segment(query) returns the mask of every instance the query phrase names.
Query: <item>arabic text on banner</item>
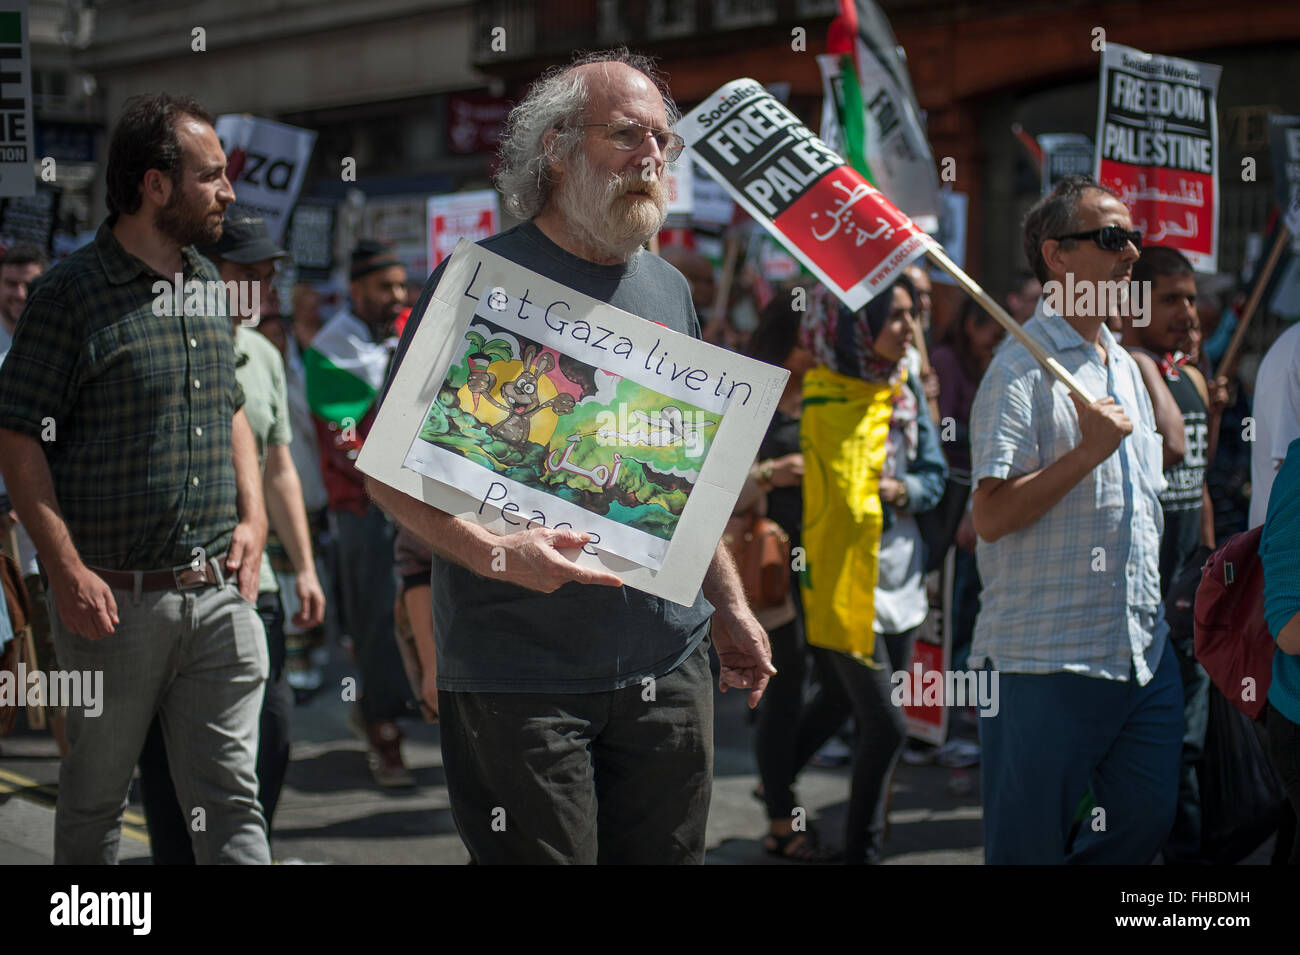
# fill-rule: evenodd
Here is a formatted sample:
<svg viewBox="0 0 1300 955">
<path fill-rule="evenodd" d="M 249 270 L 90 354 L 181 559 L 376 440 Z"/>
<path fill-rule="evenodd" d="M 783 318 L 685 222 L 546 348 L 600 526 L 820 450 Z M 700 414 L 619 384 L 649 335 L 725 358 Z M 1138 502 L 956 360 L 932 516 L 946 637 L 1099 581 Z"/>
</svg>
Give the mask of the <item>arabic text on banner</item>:
<svg viewBox="0 0 1300 955">
<path fill-rule="evenodd" d="M 699 166 L 722 184 L 741 206 L 802 260 L 850 309 L 856 310 L 891 284 L 902 268 L 934 246 L 933 240 L 800 122 L 797 117 L 753 79 L 739 79 L 719 89 L 679 123 L 677 129 L 690 145 Z"/>
<path fill-rule="evenodd" d="M 1181 250 L 1198 272 L 1214 272 L 1217 266 L 1218 224 L 1218 148 L 1216 99 L 1221 67 L 1171 57 L 1151 55 L 1126 46 L 1108 43 L 1102 57 L 1096 159 L 1098 181 L 1116 191 L 1131 211 L 1134 227 L 1142 232 L 1144 244 L 1172 247 Z"/>
</svg>

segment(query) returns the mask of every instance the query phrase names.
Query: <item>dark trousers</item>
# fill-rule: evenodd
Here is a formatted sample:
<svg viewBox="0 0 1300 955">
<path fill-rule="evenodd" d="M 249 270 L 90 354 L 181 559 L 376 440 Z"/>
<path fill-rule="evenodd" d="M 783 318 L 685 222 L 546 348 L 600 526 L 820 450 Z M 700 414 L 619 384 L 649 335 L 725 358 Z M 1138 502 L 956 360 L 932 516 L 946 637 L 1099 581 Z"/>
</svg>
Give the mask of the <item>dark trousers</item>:
<svg viewBox="0 0 1300 955">
<path fill-rule="evenodd" d="M 791 819 L 795 804 L 792 786 L 797 772 L 795 757 L 803 700 L 803 688 L 808 650 L 803 639 L 802 619 L 797 615 L 794 621 L 770 631 L 769 637 L 774 665 L 778 672 L 770 681 L 759 706 L 755 736 L 756 757 L 769 819 Z"/>
<path fill-rule="evenodd" d="M 833 659 L 836 671 L 851 703 L 857 729 L 853 750 L 851 793 L 847 817 L 844 857 L 845 864 L 862 864 L 877 861 L 884 832 L 888 791 L 893 772 L 906 738 L 906 724 L 901 708 L 893 705 L 891 698 L 891 671 L 906 668 L 910 660 L 916 628 L 903 634 L 877 634 L 873 655 L 877 668 L 871 668 L 845 653 L 835 653 Z"/>
<path fill-rule="evenodd" d="M 1198 767 L 1203 757 L 1208 720 L 1210 678 L 1201 665 L 1195 660 L 1190 633 L 1182 640 L 1175 640 L 1171 634 L 1169 643 L 1177 658 L 1183 689 L 1183 712 L 1185 725 L 1179 775 L 1178 796 L 1173 826 L 1162 850 L 1164 861 L 1170 864 L 1187 864 L 1205 862 L 1202 850 L 1202 817 L 1198 775 Z"/>
<path fill-rule="evenodd" d="M 394 526 L 384 512 L 372 504 L 363 516 L 341 510 L 334 513 L 337 530 L 338 583 L 345 625 L 353 641 L 357 666 L 361 675 L 361 708 L 367 724 L 386 721 L 415 712 L 406 705 L 411 698 L 411 689 L 402 665 L 394 630 L 394 606 L 396 598 L 396 581 L 394 571 Z"/>
<path fill-rule="evenodd" d="M 1167 645 L 1147 686 L 1139 686 L 1131 670 L 1126 682 L 1061 671 L 1045 674 L 999 673 L 998 714 L 979 719 L 985 860 L 988 865 L 1148 864 L 1165 841 L 1173 822 L 1183 733 L 1183 696 L 1175 652 Z M 1070 845 L 1070 833 L 1082 796 L 1091 789 L 1097 804 Z"/>
<path fill-rule="evenodd" d="M 967 669 L 967 662 L 973 636 L 973 630 L 980 608 L 980 596 L 982 589 L 975 554 L 957 548 L 954 562 L 953 597 L 953 617 L 951 659 L 950 668 L 955 671 Z"/>
<path fill-rule="evenodd" d="M 454 822 L 475 864 L 702 864 L 713 769 L 713 710 L 712 681 L 706 640 L 680 667 L 652 682 L 606 692 L 571 694 L 444 692 L 439 693 L 443 761 Z"/>
<path fill-rule="evenodd" d="M 268 835 L 289 762 L 290 742 L 289 722 L 294 697 L 287 681 L 285 665 L 284 611 L 278 593 L 259 594 L 257 607 L 265 628 L 268 643 L 270 668 L 261 707 L 256 768 L 258 780 L 258 799 L 262 806 Z M 150 727 L 139 760 L 141 794 L 155 865 L 194 865 L 195 859 L 190 837 L 190 821 L 182 810 L 171 775 L 160 718 L 155 716 Z"/>
<path fill-rule="evenodd" d="M 1291 844 L 1288 855 L 1285 846 L 1279 845 L 1274 855 L 1274 862 L 1285 862 L 1291 865 L 1300 865 L 1300 827 L 1295 826 L 1294 819 L 1300 816 L 1300 726 L 1288 719 L 1270 703 L 1267 708 L 1266 729 L 1269 757 L 1275 772 L 1285 791 L 1292 811 L 1290 827 L 1284 824 L 1278 835 L 1279 840 L 1289 837 Z"/>
</svg>

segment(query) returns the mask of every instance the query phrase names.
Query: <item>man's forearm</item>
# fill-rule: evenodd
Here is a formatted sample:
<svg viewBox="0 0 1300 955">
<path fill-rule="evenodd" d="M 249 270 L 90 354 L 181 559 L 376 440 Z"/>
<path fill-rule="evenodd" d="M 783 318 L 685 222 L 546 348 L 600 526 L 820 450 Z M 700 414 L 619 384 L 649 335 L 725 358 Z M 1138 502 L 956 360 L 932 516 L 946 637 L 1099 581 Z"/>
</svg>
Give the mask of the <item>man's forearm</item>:
<svg viewBox="0 0 1300 955">
<path fill-rule="evenodd" d="M 1212 499 L 1209 494 L 1208 486 L 1203 483 L 1202 490 L 1201 531 L 1201 543 L 1212 550 L 1216 549 L 1216 537 L 1215 518 Z"/>
<path fill-rule="evenodd" d="M 734 560 L 725 546 L 719 543 L 704 579 L 702 589 L 706 598 L 720 612 L 733 614 L 748 606 L 741 581 Z"/>
<path fill-rule="evenodd" d="M 972 516 L 977 534 L 986 541 L 991 542 L 1028 526 L 1038 520 L 1098 465 L 1087 457 L 1080 448 L 1076 447 L 1048 466 L 1037 471 L 1007 479 L 990 491 L 984 489 L 983 480 L 972 495 Z"/>
<path fill-rule="evenodd" d="M 269 455 L 264 487 L 267 510 L 271 525 L 283 545 L 295 572 L 301 574 L 309 572 L 314 576 L 315 570 L 310 537 L 310 531 L 302 495 L 300 480 L 289 456 L 287 446 L 279 446 L 283 450 Z"/>
<path fill-rule="evenodd" d="M 50 573 L 60 574 L 80 565 L 81 560 L 58 505 L 51 474 L 43 449 L 34 438 L 9 430 L 0 429 L 0 456 L 5 482 L 15 510 L 41 557 L 42 563 Z"/>
<path fill-rule="evenodd" d="M 422 541 L 438 556 L 481 575 L 486 575 L 491 563 L 493 547 L 498 540 L 497 536 L 476 524 L 456 518 L 383 483 L 367 477 L 365 481 L 367 491 L 374 502 L 395 520 Z"/>
<path fill-rule="evenodd" d="M 234 416 L 232 422 L 232 441 L 236 488 L 236 501 L 240 523 L 265 523 L 266 517 L 260 469 L 255 438 L 246 416 L 241 408 Z"/>
</svg>

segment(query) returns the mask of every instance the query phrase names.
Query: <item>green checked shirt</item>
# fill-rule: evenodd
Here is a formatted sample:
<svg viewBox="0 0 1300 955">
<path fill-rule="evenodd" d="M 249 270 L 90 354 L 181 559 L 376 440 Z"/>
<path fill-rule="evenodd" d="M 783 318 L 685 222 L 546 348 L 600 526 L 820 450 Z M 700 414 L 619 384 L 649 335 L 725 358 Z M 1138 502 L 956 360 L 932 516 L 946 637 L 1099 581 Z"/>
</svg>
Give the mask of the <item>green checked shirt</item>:
<svg viewBox="0 0 1300 955">
<path fill-rule="evenodd" d="M 232 418 L 244 402 L 235 371 L 234 331 L 228 315 L 179 315 L 170 290 L 175 277 L 163 277 L 123 248 L 105 221 L 94 239 L 33 283 L 7 359 L 0 367 L 0 426 L 41 441 L 53 479 L 56 498 L 82 560 L 89 565 L 114 570 L 153 570 L 190 563 L 197 547 L 213 558 L 226 550 L 238 519 L 232 449 Z M 190 247 L 185 247 L 183 280 L 219 281 L 217 270 Z M 155 283 L 164 280 L 170 289 L 160 304 L 173 314 L 155 315 Z"/>
</svg>

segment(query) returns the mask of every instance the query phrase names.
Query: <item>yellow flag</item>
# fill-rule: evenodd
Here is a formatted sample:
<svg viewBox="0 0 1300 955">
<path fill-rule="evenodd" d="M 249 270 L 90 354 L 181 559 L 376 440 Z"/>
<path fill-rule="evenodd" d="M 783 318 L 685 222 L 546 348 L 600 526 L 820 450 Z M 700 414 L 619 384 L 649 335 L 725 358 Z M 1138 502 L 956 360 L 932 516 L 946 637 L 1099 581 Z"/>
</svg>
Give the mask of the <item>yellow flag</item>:
<svg viewBox="0 0 1300 955">
<path fill-rule="evenodd" d="M 878 574 L 878 550 L 883 518 L 878 489 L 884 463 L 895 384 L 874 384 L 820 367 L 810 370 L 804 378 L 800 442 L 804 460 L 803 491 L 803 540 L 807 566 L 800 576 L 808 643 L 851 654 L 871 666 L 874 643 L 874 591 Z"/>
</svg>

